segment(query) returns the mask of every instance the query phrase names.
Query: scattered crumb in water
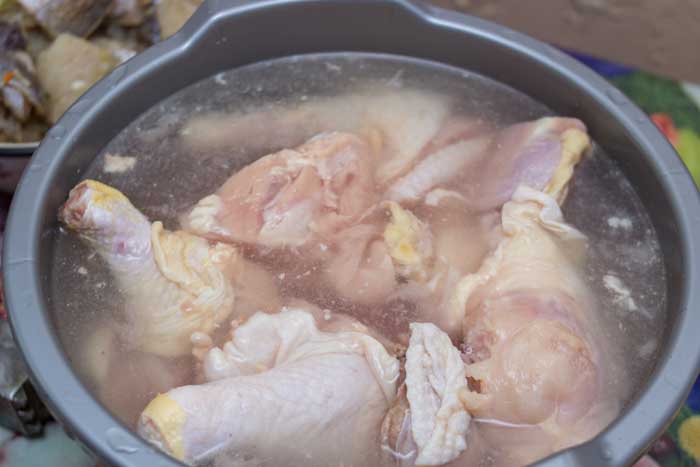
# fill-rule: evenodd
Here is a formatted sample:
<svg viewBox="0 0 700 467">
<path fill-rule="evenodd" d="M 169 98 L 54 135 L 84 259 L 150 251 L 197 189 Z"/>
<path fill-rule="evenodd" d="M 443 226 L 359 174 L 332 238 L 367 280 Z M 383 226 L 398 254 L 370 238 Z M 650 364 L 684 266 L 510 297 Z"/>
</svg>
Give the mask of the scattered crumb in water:
<svg viewBox="0 0 700 467">
<path fill-rule="evenodd" d="M 332 314 L 331 310 L 327 309 L 324 309 L 323 312 L 323 316 L 324 320 L 328 321 L 332 318 Z"/>
<path fill-rule="evenodd" d="M 123 173 L 128 171 L 134 168 L 136 164 L 136 158 L 134 157 L 122 156 L 118 155 L 106 154 L 103 169 L 105 173 Z"/>
<path fill-rule="evenodd" d="M 100 289 L 104 288 L 105 286 L 106 288 L 106 284 L 105 282 L 101 282 L 97 284 L 96 283 L 96 287 Z"/>
<path fill-rule="evenodd" d="M 278 275 L 278 279 L 280 280 L 284 280 L 286 275 L 285 273 L 281 273 Z"/>
<path fill-rule="evenodd" d="M 628 311 L 638 311 L 647 318 L 651 318 L 648 312 L 639 308 L 632 297 L 631 292 L 618 276 L 607 274 L 603 278 L 603 282 L 605 286 L 614 296 L 613 301 L 621 306 Z"/>
<path fill-rule="evenodd" d="M 612 216 L 607 219 L 607 223 L 611 228 L 618 229 L 630 230 L 632 227 L 632 221 L 628 218 L 623 218 Z"/>
<path fill-rule="evenodd" d="M 620 278 L 611 274 L 608 274 L 603 277 L 604 286 L 615 295 L 615 301 L 623 305 L 627 310 L 632 311 L 638 310 L 636 304 L 631 296 L 631 292 L 623 283 Z"/>
<path fill-rule="evenodd" d="M 328 250 L 328 246 L 326 244 L 322 243 L 320 243 L 319 246 L 320 250 L 325 252 L 326 251 Z"/>
<path fill-rule="evenodd" d="M 656 349 L 657 345 L 657 340 L 652 338 L 639 347 L 638 351 L 640 358 L 647 358 L 651 356 Z"/>
<path fill-rule="evenodd" d="M 82 266 L 78 268 L 77 272 L 82 275 L 87 275 L 88 270 L 84 267 Z"/>
</svg>

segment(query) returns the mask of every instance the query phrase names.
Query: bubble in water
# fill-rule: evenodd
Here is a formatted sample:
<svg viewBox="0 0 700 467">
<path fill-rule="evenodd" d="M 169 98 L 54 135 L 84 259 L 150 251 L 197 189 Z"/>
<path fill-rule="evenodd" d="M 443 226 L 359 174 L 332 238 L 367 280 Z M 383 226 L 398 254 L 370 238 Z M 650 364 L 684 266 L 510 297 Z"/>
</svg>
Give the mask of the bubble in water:
<svg viewBox="0 0 700 467">
<path fill-rule="evenodd" d="M 132 454 L 138 451 L 138 448 L 132 445 L 131 441 L 126 433 L 122 430 L 118 428 L 114 427 L 107 430 L 106 435 L 106 439 L 109 446 L 114 450 L 118 452 L 128 454 Z"/>
</svg>

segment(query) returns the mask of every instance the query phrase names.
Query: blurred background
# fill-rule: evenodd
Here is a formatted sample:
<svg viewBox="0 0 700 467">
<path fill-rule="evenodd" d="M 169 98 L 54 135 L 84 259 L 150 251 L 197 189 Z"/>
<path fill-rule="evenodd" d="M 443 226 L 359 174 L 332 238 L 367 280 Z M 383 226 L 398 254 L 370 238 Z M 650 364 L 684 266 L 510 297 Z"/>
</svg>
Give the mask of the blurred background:
<svg viewBox="0 0 700 467">
<path fill-rule="evenodd" d="M 434 0 L 432 3 L 503 24 L 539 39 L 564 48 L 587 54 L 662 75 L 673 79 L 700 83 L 700 55 L 697 48 L 700 42 L 700 3 L 696 0 L 533 0 L 525 2 L 521 0 Z"/>
</svg>

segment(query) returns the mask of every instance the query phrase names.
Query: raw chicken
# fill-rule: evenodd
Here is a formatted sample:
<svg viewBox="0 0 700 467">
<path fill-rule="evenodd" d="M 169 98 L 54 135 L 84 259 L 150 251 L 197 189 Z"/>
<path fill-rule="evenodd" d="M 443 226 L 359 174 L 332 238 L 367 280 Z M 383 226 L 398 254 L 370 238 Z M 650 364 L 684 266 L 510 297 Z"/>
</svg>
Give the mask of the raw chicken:
<svg viewBox="0 0 700 467">
<path fill-rule="evenodd" d="M 527 187 L 520 187 L 502 210 L 502 242 L 477 272 L 460 280 L 455 300 L 456 313 L 464 312 L 463 333 L 467 375 L 475 392 L 469 392 L 467 407 L 473 416 L 503 425 L 526 427 L 539 442 L 527 441 L 511 450 L 519 454 L 517 463 L 526 463 L 547 454 L 584 441 L 599 431 L 616 415 L 615 402 L 609 403 L 603 384 L 610 372 L 612 358 L 596 337 L 601 335 L 596 319 L 596 303 L 579 274 L 581 258 L 585 248 L 585 236 L 564 222 L 559 206 L 551 196 Z M 493 437 L 501 442 L 501 430 L 496 429 Z"/>
<path fill-rule="evenodd" d="M 342 231 L 329 242 L 330 248 L 324 256 L 326 277 L 342 297 L 358 303 L 373 304 L 387 299 L 406 299 L 417 304 L 424 311 L 421 316 L 433 320 L 435 308 L 442 308 L 460 277 L 468 272 L 474 272 L 487 251 L 485 236 L 488 224 L 478 223 L 472 227 L 469 222 L 479 222 L 465 215 L 464 209 L 446 210 L 434 210 L 433 215 L 444 219 L 432 222 L 437 228 L 439 242 L 436 246 L 429 224 L 420 219 L 411 211 L 393 202 L 384 202 L 377 205 L 378 211 L 365 217 L 365 222 Z M 386 206 L 390 217 L 387 223 L 382 216 L 375 215 Z M 461 326 L 461 317 L 449 326 L 451 332 Z M 474 268 L 462 267 L 465 262 Z M 456 225 L 462 227 L 449 230 Z"/>
<path fill-rule="evenodd" d="M 396 272 L 387 245 L 382 237 L 381 229 L 374 224 L 358 224 L 342 231 L 335 237 L 329 251 L 329 261 L 324 267 L 325 276 L 340 296 L 355 302 L 367 304 L 377 303 L 386 298 L 396 287 Z"/>
<path fill-rule="evenodd" d="M 476 272 L 489 252 L 496 248 L 500 234 L 500 219 L 496 212 L 473 215 L 466 211 L 461 201 L 447 197 L 442 199 L 428 210 L 420 208 L 416 211 L 430 221 L 430 231 L 417 236 L 420 242 L 425 243 L 429 241 L 432 246 L 431 255 L 419 255 L 421 267 L 417 269 L 422 276 L 414 274 L 398 287 L 392 298 L 414 306 L 413 316 L 417 319 L 431 321 L 455 340 L 460 340 L 462 335 L 463 312 L 450 307 L 459 280 L 467 274 Z M 404 247 L 409 253 L 414 250 Z"/>
<path fill-rule="evenodd" d="M 474 215 L 466 211 L 462 203 L 453 203 L 443 202 L 433 208 L 432 215 L 433 219 L 432 228 L 434 235 L 434 240 L 436 261 L 454 270 L 460 277 L 477 271 L 487 254 L 497 247 L 500 236 L 500 214 L 496 211 Z"/>
<path fill-rule="evenodd" d="M 463 115 L 459 116 L 453 115 L 443 121 L 439 129 L 421 151 L 421 156 L 424 157 L 432 154 L 459 142 L 487 136 L 494 132 L 494 128 L 484 120 Z"/>
<path fill-rule="evenodd" d="M 426 281 L 431 271 L 433 255 L 432 235 L 428 225 L 417 218 L 411 211 L 404 209 L 396 203 L 390 202 L 389 207 L 391 214 L 391 219 L 385 228 L 383 236 L 388 249 L 389 254 L 394 262 L 397 273 L 402 277 L 419 281 Z"/>
<path fill-rule="evenodd" d="M 410 169 L 413 164 L 422 156 L 424 148 L 439 131 L 448 114 L 449 106 L 444 97 L 422 91 L 415 91 L 407 89 L 377 96 L 370 96 L 370 103 L 360 103 L 365 113 L 358 113 L 361 124 L 368 129 L 374 128 L 379 131 L 383 150 L 383 154 L 375 174 L 378 185 L 384 186 Z"/>
<path fill-rule="evenodd" d="M 183 220 L 186 230 L 220 241 L 233 241 L 277 247 L 282 246 L 300 247 L 316 235 L 325 238 L 354 223 L 373 205 L 377 197 L 371 168 L 373 155 L 368 145 L 361 139 L 351 134 L 335 132 L 320 134 L 293 150 L 286 149 L 262 158 L 234 174 L 216 193 L 201 200 Z"/>
<path fill-rule="evenodd" d="M 245 145 L 251 151 L 267 150 L 271 147 L 291 147 L 320 132 L 335 131 L 349 132 L 362 136 L 377 154 L 381 153 L 375 173 L 378 184 L 384 185 L 409 170 L 424 153 L 425 148 L 437 134 L 441 135 L 438 142 L 447 141 L 454 132 L 454 125 L 442 126 L 450 108 L 445 97 L 419 90 L 394 88 L 374 89 L 356 89 L 342 96 L 306 101 L 289 110 L 289 106 L 277 107 L 242 115 L 211 114 L 193 117 L 186 125 L 181 134 L 186 145 L 196 151 L 208 152 L 214 149 Z"/>
<path fill-rule="evenodd" d="M 180 387 L 158 396 L 143 411 L 139 424 L 139 433 L 157 446 L 179 459 L 189 463 L 212 459 L 214 465 L 228 465 L 245 458 L 272 465 L 307 466 L 350 465 L 377 465 L 380 457 L 379 432 L 383 417 L 395 397 L 400 364 L 376 340 L 361 332 L 320 332 L 311 314 L 301 309 L 283 309 L 279 314 L 256 314 L 233 332 L 232 340 L 219 349 L 213 349 L 204 360 L 209 382 L 201 385 Z"/>
<path fill-rule="evenodd" d="M 445 333 L 431 323 L 412 323 L 410 342 L 406 353 L 405 374 L 405 386 L 384 420 L 382 427 L 382 447 L 403 466 L 443 465 L 457 458 L 467 448 L 467 432 L 471 418 L 466 409 L 464 400 L 468 391 L 464 363 L 459 352 Z"/>
<path fill-rule="evenodd" d="M 385 197 L 400 203 L 416 203 L 424 199 L 430 201 L 429 195 L 439 189 L 451 189 L 463 199 L 465 207 L 478 211 L 486 211 L 498 208 L 509 199 L 516 188 L 522 184 L 547 192 L 556 193 L 562 197 L 566 195 L 565 188 L 573 169 L 590 143 L 582 122 L 574 119 L 551 117 L 512 126 L 498 132 L 490 133 L 483 124 L 471 132 L 466 128 L 463 134 L 453 130 L 458 136 L 447 137 L 446 141 L 459 140 L 453 144 L 445 146 L 428 155 L 408 173 L 391 185 L 385 193 Z"/>
<path fill-rule="evenodd" d="M 465 195 L 471 208 L 483 211 L 497 208 L 510 199 L 517 187 L 523 185 L 555 195 L 558 201 L 562 201 L 574 167 L 579 161 L 590 143 L 585 126 L 579 120 L 559 117 L 548 117 L 509 127 L 495 135 L 487 154 L 487 160 L 465 181 Z"/>
<path fill-rule="evenodd" d="M 127 300 L 125 308 L 129 332 L 128 339 L 135 349 L 166 356 L 186 355 L 192 350 L 191 335 L 196 332 L 209 334 L 232 313 L 234 302 L 231 265 L 238 259 L 238 253 L 232 246 L 219 243 L 212 243 L 184 232 L 168 232 L 159 221 L 152 224 L 129 201 L 121 192 L 95 181 L 87 180 L 78 184 L 71 192 L 59 215 L 62 222 L 69 228 L 78 232 L 82 240 L 92 245 L 109 266 Z"/>
<path fill-rule="evenodd" d="M 54 122 L 91 86 L 110 71 L 118 62 L 109 51 L 103 49 L 80 38 L 67 34 L 60 34 L 49 48 L 40 53 L 37 60 L 37 75 L 42 88 L 47 91 L 49 97 L 48 116 L 50 121 Z"/>
<path fill-rule="evenodd" d="M 444 186 L 453 180 L 459 179 L 460 184 L 465 182 L 459 175 L 467 176 L 470 171 L 474 171 L 483 160 L 489 147 L 493 135 L 474 132 L 469 132 L 464 139 L 458 138 L 455 143 L 441 147 L 433 143 L 433 147 L 439 148 L 420 161 L 410 172 L 391 185 L 385 195 L 387 199 L 402 203 L 416 203 L 422 200 L 429 191 L 440 186 Z"/>
</svg>

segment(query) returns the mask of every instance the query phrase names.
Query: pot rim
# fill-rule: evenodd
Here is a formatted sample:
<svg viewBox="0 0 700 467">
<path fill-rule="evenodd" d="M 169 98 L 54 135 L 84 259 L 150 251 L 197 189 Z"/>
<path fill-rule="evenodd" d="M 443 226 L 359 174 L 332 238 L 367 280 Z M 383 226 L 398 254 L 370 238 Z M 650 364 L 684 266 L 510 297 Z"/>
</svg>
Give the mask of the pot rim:
<svg viewBox="0 0 700 467">
<path fill-rule="evenodd" d="M 103 107 L 104 103 L 114 99 L 139 80 L 147 78 L 158 66 L 191 56 L 196 45 L 228 17 L 254 15 L 278 8 L 297 8 L 330 3 L 339 8 L 391 6 L 416 20 L 493 42 L 530 58 L 551 71 L 574 82 L 582 94 L 594 100 L 619 122 L 648 155 L 673 209 L 681 242 L 678 246 L 684 259 L 684 281 L 678 322 L 671 331 L 665 356 L 660 358 L 653 376 L 644 390 L 609 427 L 591 441 L 553 455 L 537 464 L 545 467 L 622 465 L 633 462 L 649 445 L 654 436 L 663 431 L 685 399 L 700 367 L 700 345 L 696 336 L 700 325 L 700 289 L 690 282 L 700 280 L 700 243 L 692 237 L 700 231 L 700 196 L 684 166 L 662 134 L 649 121 L 646 115 L 602 78 L 583 65 L 550 46 L 499 25 L 411 0 L 269 0 L 257 1 L 207 0 L 179 32 L 116 68 L 81 97 L 48 133 L 35 153 L 15 195 L 8 221 L 3 258 L 6 299 L 15 336 L 29 368 L 31 378 L 42 397 L 60 422 L 93 452 L 115 465 L 182 465 L 151 447 L 104 409 L 90 394 L 71 369 L 51 324 L 39 268 L 43 204 L 50 191 L 47 181 L 62 162 L 78 130 Z"/>
</svg>

